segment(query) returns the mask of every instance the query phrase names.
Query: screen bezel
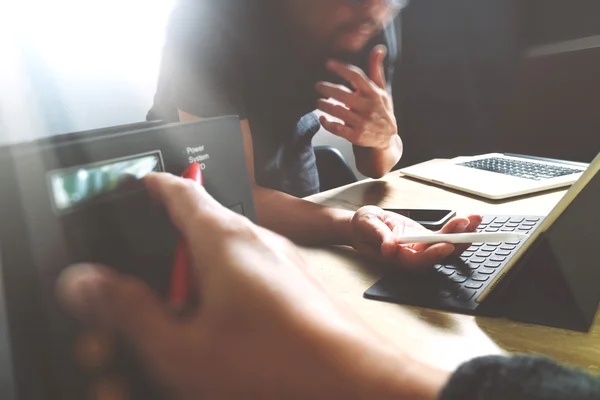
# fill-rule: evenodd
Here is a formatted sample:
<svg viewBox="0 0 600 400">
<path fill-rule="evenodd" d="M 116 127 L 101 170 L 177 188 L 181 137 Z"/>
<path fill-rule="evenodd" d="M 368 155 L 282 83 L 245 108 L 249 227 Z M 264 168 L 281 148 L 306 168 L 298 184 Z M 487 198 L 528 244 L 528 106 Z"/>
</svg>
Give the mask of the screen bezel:
<svg viewBox="0 0 600 400">
<path fill-rule="evenodd" d="M 163 158 L 161 150 L 156 150 L 134 154 L 122 157 L 107 159 L 90 163 L 77 165 L 65 168 L 54 169 L 46 172 L 46 177 L 45 177 L 47 188 L 50 193 L 50 197 L 52 208 L 55 214 L 60 216 L 72 213 L 77 211 L 89 204 L 88 202 L 82 202 L 66 208 L 61 208 L 57 205 L 52 183 L 52 178 L 55 174 L 59 173 L 63 174 L 83 168 L 89 169 L 130 160 L 140 159 L 151 156 L 155 156 L 158 161 L 156 172 L 164 172 L 165 170 Z M 107 197 L 101 201 L 108 201 Z"/>
</svg>

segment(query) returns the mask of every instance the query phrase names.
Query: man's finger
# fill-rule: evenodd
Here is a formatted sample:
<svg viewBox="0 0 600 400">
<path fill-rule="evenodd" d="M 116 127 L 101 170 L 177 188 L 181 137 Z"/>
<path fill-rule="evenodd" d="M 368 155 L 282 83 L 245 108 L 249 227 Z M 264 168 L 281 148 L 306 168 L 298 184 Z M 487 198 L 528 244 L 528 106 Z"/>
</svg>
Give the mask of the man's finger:
<svg viewBox="0 0 600 400">
<path fill-rule="evenodd" d="M 399 245 L 396 254 L 397 259 L 402 267 L 416 270 L 426 268 L 442 261 L 454 252 L 454 246 L 451 244 L 445 243 L 441 243 L 430 246 L 420 252 L 405 246 Z"/>
<path fill-rule="evenodd" d="M 358 225 L 361 242 L 367 243 L 381 250 L 381 255 L 385 258 L 393 256 L 396 252 L 397 244 L 394 232 L 390 228 L 382 219 L 383 215 L 379 216 L 373 213 L 369 213 L 361 216 Z"/>
<path fill-rule="evenodd" d="M 335 118 L 342 120 L 345 124 L 347 126 L 355 127 L 359 125 L 361 121 L 361 117 L 354 112 L 340 105 L 334 103 L 330 101 L 323 99 L 319 99 L 317 104 L 317 108 L 325 113 L 326 113 Z"/>
<path fill-rule="evenodd" d="M 187 238 L 191 237 L 193 231 L 200 229 L 210 232 L 223 215 L 227 215 L 230 211 L 222 206 L 199 185 L 192 181 L 176 177 L 172 175 L 164 173 L 152 173 L 144 178 L 145 185 L 150 193 L 154 198 L 165 206 L 173 223 L 183 234 Z M 202 224 L 198 224 L 198 219 L 202 220 Z"/>
<path fill-rule="evenodd" d="M 367 99 L 363 98 L 356 94 L 346 87 L 342 85 L 338 85 L 327 82 L 320 82 L 316 84 L 316 89 L 324 98 L 331 98 L 345 105 L 352 110 L 362 112 L 369 109 L 369 103 Z"/>
<path fill-rule="evenodd" d="M 321 116 L 319 120 L 323 128 L 327 131 L 337 136 L 345 139 L 351 142 L 355 134 L 353 129 L 340 123 L 328 120 L 325 116 Z"/>
<path fill-rule="evenodd" d="M 460 233 L 464 232 L 468 226 L 470 222 L 469 218 L 463 217 L 455 217 L 446 223 L 446 224 L 437 232 L 441 234 Z"/>
<path fill-rule="evenodd" d="M 362 243 L 358 242 L 354 247 L 356 251 L 360 254 L 372 260 L 382 261 L 386 261 L 391 258 L 383 256 L 381 248 L 378 246 L 373 245 L 369 243 Z"/>
<path fill-rule="evenodd" d="M 60 303 L 73 315 L 104 330 L 119 333 L 140 353 L 153 368 L 157 368 L 159 373 L 172 361 L 170 357 L 178 352 L 174 350 L 178 344 L 178 332 L 182 331 L 182 327 L 175 319 L 171 317 L 165 307 L 146 285 L 133 278 L 120 276 L 107 267 L 95 265 L 76 265 L 65 269 L 57 281 L 56 292 Z"/>
<path fill-rule="evenodd" d="M 373 82 L 380 88 L 385 90 L 387 88 L 387 84 L 384 69 L 384 61 L 387 53 L 387 49 L 384 45 L 380 45 L 375 47 L 371 53 L 370 58 L 370 77 Z"/>
<path fill-rule="evenodd" d="M 375 90 L 373 82 L 369 79 L 361 69 L 355 66 L 348 65 L 331 59 L 327 64 L 328 69 L 352 84 L 353 87 L 360 92 L 369 95 L 375 95 Z"/>
<path fill-rule="evenodd" d="M 465 232 L 465 230 L 469 225 L 470 222 L 468 218 L 464 217 L 455 217 L 446 223 L 437 233 L 444 234 L 456 233 L 460 233 Z M 420 244 L 415 244 L 412 248 L 418 251 L 422 251 L 430 246 L 429 244 L 419 243 Z"/>
<path fill-rule="evenodd" d="M 482 221 L 482 217 L 479 215 L 471 215 L 467 216 L 469 223 L 467 226 L 462 232 L 468 232 L 466 233 L 476 232 L 478 228 Z M 455 250 L 454 254 L 458 256 L 464 252 L 471 244 L 455 244 Z"/>
</svg>

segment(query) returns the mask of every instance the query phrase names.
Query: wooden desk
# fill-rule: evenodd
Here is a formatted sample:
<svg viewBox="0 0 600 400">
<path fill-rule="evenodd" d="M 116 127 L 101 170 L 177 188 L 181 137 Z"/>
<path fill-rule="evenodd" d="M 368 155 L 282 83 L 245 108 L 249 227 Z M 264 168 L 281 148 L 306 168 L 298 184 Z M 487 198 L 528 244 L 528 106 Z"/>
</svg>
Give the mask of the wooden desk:
<svg viewBox="0 0 600 400">
<path fill-rule="evenodd" d="M 467 316 L 364 299 L 363 292 L 384 275 L 384 268 L 371 261 L 361 259 L 350 249 L 338 248 L 334 249 L 305 249 L 306 256 L 328 288 L 353 308 L 363 319 L 416 357 L 444 368 L 451 369 L 474 357 L 512 352 L 547 355 L 565 363 L 584 368 L 591 372 L 600 373 L 600 312 L 591 331 L 586 334 L 514 322 L 508 320 Z M 484 201 L 403 177 L 398 171 L 379 181 L 368 180 L 309 197 L 310 201 L 335 207 L 353 210 L 368 204 L 384 207 L 409 208 L 440 208 L 453 209 L 460 213 L 546 215 L 561 198 L 566 191 L 557 191 L 547 194 L 501 203 Z"/>
</svg>

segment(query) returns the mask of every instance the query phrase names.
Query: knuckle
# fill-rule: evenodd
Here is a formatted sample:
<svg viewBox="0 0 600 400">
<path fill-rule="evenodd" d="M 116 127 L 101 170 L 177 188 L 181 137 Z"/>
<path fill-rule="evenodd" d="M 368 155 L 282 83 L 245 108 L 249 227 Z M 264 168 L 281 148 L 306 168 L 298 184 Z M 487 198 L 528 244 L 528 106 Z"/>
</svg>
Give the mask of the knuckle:
<svg viewBox="0 0 600 400">
<path fill-rule="evenodd" d="M 151 292 L 149 288 L 145 284 L 138 280 L 132 277 L 128 276 L 124 276 L 122 284 L 121 291 L 122 296 L 127 298 L 127 303 L 132 304 L 142 304 L 145 300 L 151 296 Z M 122 309 L 121 311 L 125 312 L 126 310 Z"/>
<path fill-rule="evenodd" d="M 171 190 L 171 194 L 175 195 L 175 196 L 187 193 L 189 189 L 188 182 L 184 179 L 178 179 L 177 181 L 173 183 L 173 186 Z"/>
<path fill-rule="evenodd" d="M 187 179 L 179 179 L 174 185 L 171 192 L 171 195 L 176 198 L 184 198 L 188 197 L 188 198 L 193 196 L 197 193 L 198 189 L 198 185 L 194 181 Z"/>
<path fill-rule="evenodd" d="M 335 84 L 334 86 L 333 84 L 333 90 L 334 88 L 337 92 L 341 92 L 345 93 L 347 90 L 348 89 L 344 86 L 340 84 Z"/>
<path fill-rule="evenodd" d="M 365 75 L 363 71 L 359 68 L 355 66 L 351 66 L 349 69 L 352 74 L 358 77 L 365 77 Z"/>
<path fill-rule="evenodd" d="M 246 238 L 250 240 L 255 241 L 260 240 L 261 235 L 258 228 L 250 222 L 250 220 L 232 212 L 227 219 L 224 219 L 222 226 L 223 231 L 226 235 L 233 236 L 240 238 Z"/>
</svg>

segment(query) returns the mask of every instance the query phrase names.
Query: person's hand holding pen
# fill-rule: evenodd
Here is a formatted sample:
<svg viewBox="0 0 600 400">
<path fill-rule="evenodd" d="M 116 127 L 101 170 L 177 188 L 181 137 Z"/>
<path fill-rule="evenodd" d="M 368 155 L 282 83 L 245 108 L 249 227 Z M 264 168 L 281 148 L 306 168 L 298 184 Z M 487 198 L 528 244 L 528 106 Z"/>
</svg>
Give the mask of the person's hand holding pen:
<svg viewBox="0 0 600 400">
<path fill-rule="evenodd" d="M 386 211 L 378 207 L 370 206 L 364 206 L 356 212 L 352 221 L 352 239 L 353 247 L 366 256 L 400 265 L 405 268 L 416 269 L 427 267 L 439 262 L 448 256 L 461 254 L 470 244 L 459 244 L 455 245 L 448 243 L 427 244 L 423 243 L 409 244 L 398 243 L 398 239 L 406 235 L 423 235 L 431 232 L 413 220 L 393 212 Z M 469 215 L 465 217 L 456 217 L 450 220 L 438 233 L 446 234 L 455 233 L 475 232 L 482 220 L 481 215 Z"/>
<path fill-rule="evenodd" d="M 72 314 L 105 330 L 121 334 L 137 351 L 154 377 L 172 392 L 167 398 L 195 399 L 200 398 L 408 398 L 435 399 L 448 378 L 448 374 L 414 360 L 361 322 L 346 305 L 332 299 L 320 284 L 295 246 L 286 239 L 253 224 L 247 219 L 220 205 L 197 183 L 165 174 L 152 174 L 144 179 L 148 189 L 157 200 L 165 205 L 173 222 L 188 245 L 194 288 L 199 297 L 199 308 L 182 320 L 174 316 L 169 306 L 161 302 L 146 285 L 134 278 L 121 275 L 106 266 L 90 265 L 69 267 L 59 279 L 57 291 L 60 300 Z"/>
</svg>

